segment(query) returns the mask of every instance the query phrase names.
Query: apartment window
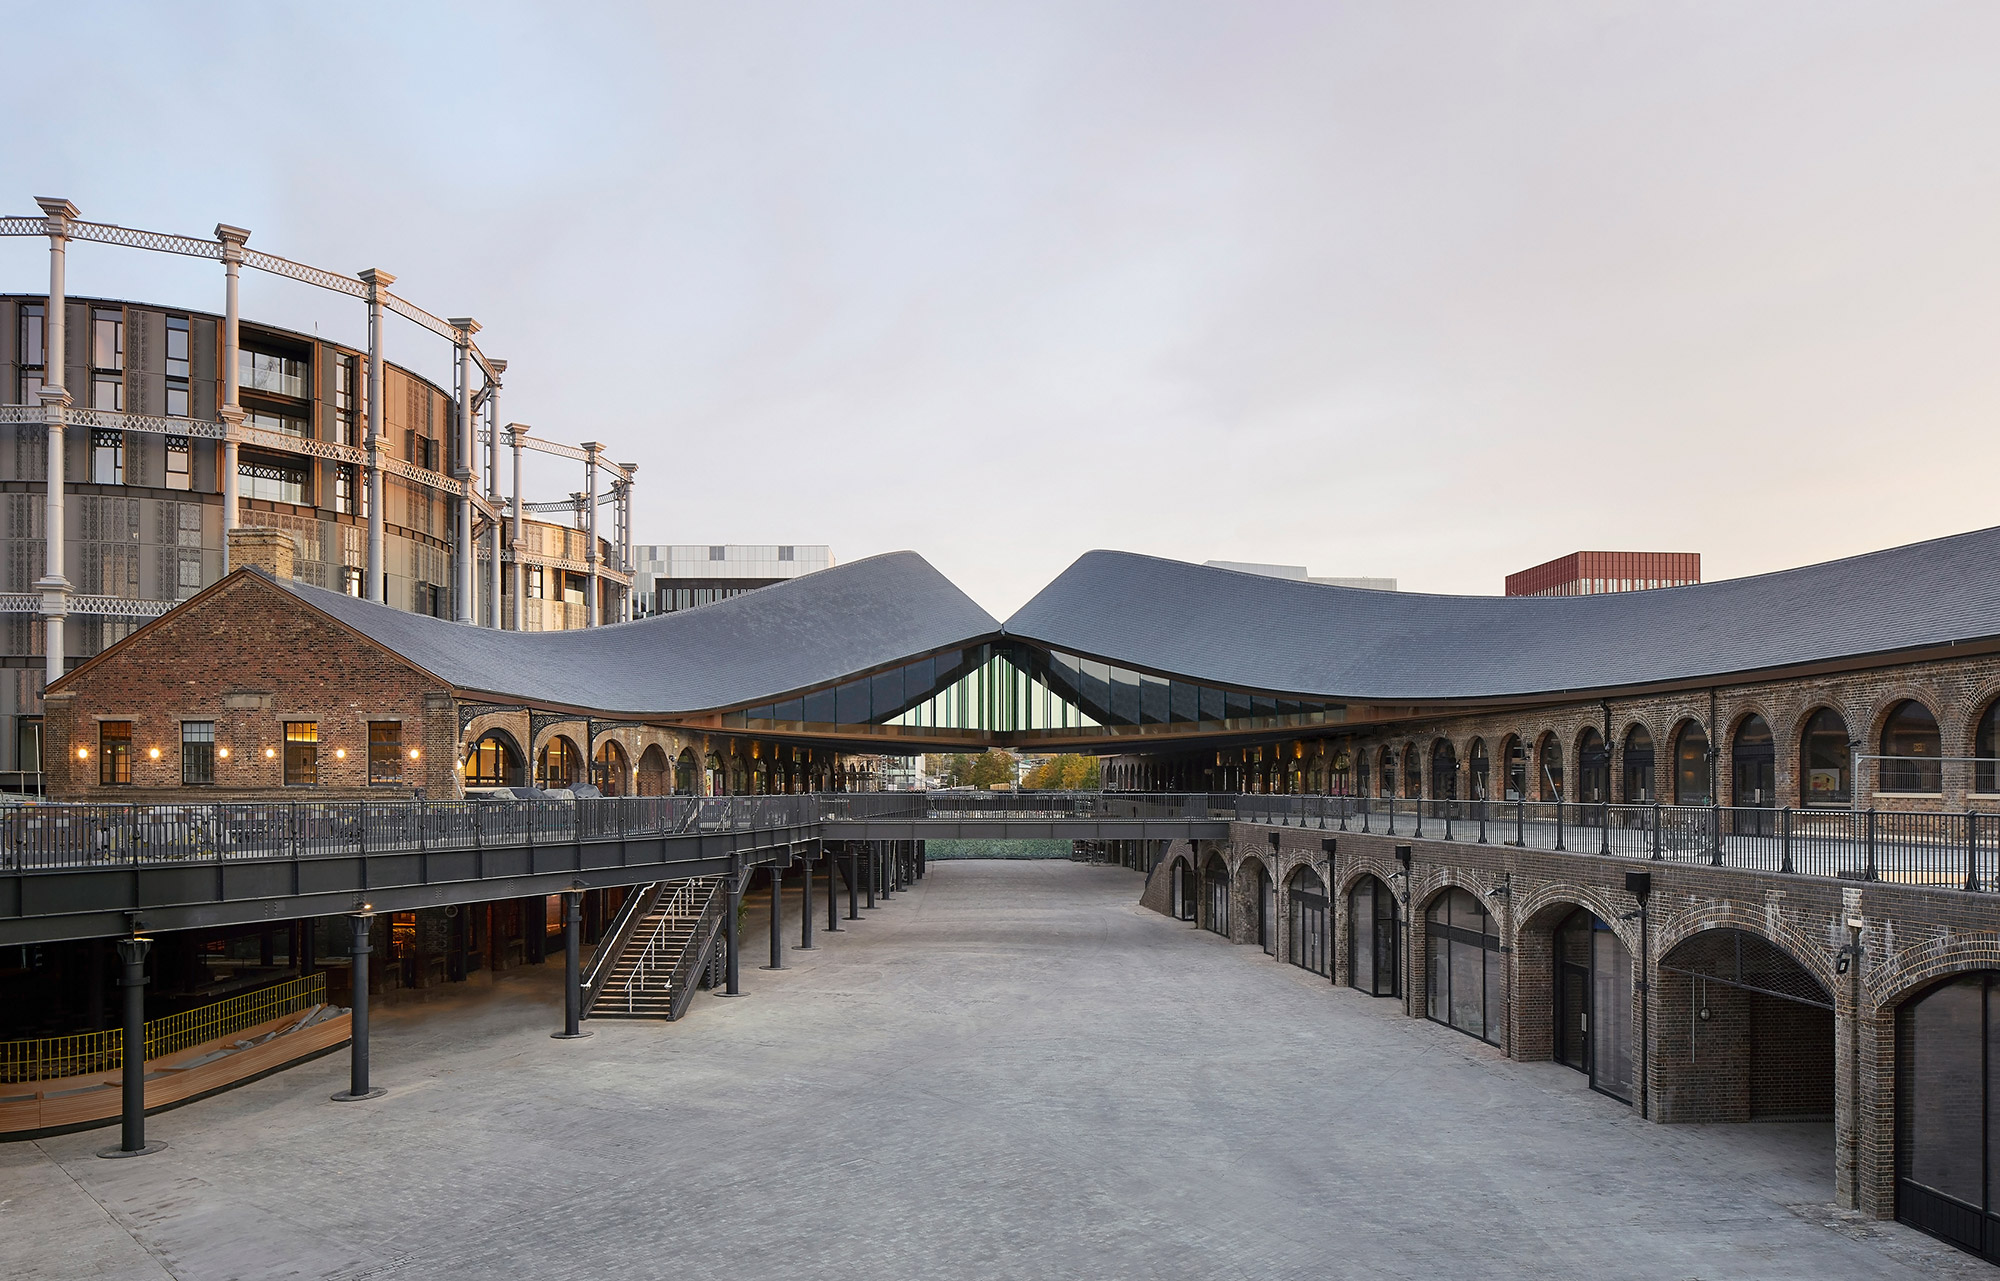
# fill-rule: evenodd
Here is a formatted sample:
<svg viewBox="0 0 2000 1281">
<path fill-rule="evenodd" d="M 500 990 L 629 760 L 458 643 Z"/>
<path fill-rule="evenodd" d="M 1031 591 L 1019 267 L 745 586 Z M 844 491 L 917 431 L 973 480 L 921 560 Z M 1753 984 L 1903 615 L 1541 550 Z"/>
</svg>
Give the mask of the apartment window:
<svg viewBox="0 0 2000 1281">
<path fill-rule="evenodd" d="M 131 753 L 132 723 L 128 721 L 104 721 L 99 723 L 100 736 L 99 747 L 100 785 L 129 785 L 131 781 Z"/>
<path fill-rule="evenodd" d="M 370 722 L 368 726 L 369 743 L 368 752 L 368 780 L 371 785 L 393 785 L 402 783 L 404 754 L 402 746 L 400 722 Z"/>
<path fill-rule="evenodd" d="M 357 468 L 350 464 L 341 464 L 335 468 L 335 511 L 347 514 L 354 514 L 356 510 Z"/>
<path fill-rule="evenodd" d="M 45 312 L 43 304 L 25 304 L 20 309 L 20 338 L 19 349 L 20 381 L 19 404 L 38 404 L 39 393 L 44 383 L 45 351 Z"/>
<path fill-rule="evenodd" d="M 356 358 L 352 356 L 337 356 L 334 368 L 334 403 L 335 433 L 338 443 L 351 447 L 358 446 L 356 427 Z"/>
<path fill-rule="evenodd" d="M 275 354 L 248 350 L 239 350 L 238 386 L 248 390 L 295 399 L 309 399 L 309 361 Z"/>
<path fill-rule="evenodd" d="M 317 771 L 318 733 L 317 722 L 285 722 L 284 763 L 284 786 L 313 787 L 318 785 Z"/>
<path fill-rule="evenodd" d="M 341 589 L 349 596 L 357 598 L 362 597 L 363 581 L 363 571 L 360 567 L 346 566 L 341 569 Z"/>
<path fill-rule="evenodd" d="M 213 721 L 188 721 L 181 724 L 181 754 L 184 786 L 209 785 L 214 782 L 215 745 L 215 726 Z"/>
<path fill-rule="evenodd" d="M 92 434 L 92 452 L 91 479 L 92 483 L 115 485 L 123 483 L 122 462 L 123 432 L 114 430 L 95 430 Z"/>
<path fill-rule="evenodd" d="M 123 376 L 124 364 L 123 337 L 124 323 L 122 309 L 92 309 L 92 407 L 101 410 L 123 412 Z"/>
<path fill-rule="evenodd" d="M 726 547 L 722 546 L 712 545 L 709 548 L 709 560 L 713 562 L 724 561 L 726 558 Z"/>
<path fill-rule="evenodd" d="M 190 340 L 189 321 L 187 317 L 167 316 L 166 321 L 166 383 L 165 412 L 169 417 L 186 417 L 189 413 Z"/>
<path fill-rule="evenodd" d="M 794 546 L 782 545 L 778 549 L 777 559 L 781 562 L 790 562 L 795 560 L 795 550 Z"/>
<path fill-rule="evenodd" d="M 183 436 L 168 436 L 166 440 L 166 470 L 165 484 L 168 489 L 186 491 L 191 490 L 191 439 Z"/>
<path fill-rule="evenodd" d="M 310 483 L 309 462 L 268 455 L 253 457 L 245 455 L 239 458 L 240 495 L 252 499 L 300 504 L 309 503 Z"/>
<path fill-rule="evenodd" d="M 526 596 L 530 599 L 543 599 L 545 594 L 544 569 L 540 566 L 529 566 L 527 572 L 528 591 Z"/>
</svg>

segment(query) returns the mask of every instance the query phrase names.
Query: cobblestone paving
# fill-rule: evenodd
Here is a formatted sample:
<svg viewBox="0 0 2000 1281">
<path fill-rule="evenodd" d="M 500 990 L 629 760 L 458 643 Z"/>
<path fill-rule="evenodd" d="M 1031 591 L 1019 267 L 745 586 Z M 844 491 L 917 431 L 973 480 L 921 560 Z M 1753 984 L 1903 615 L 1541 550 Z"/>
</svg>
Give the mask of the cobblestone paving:
<svg viewBox="0 0 2000 1281">
<path fill-rule="evenodd" d="M 746 1000 L 701 997 L 677 1025 L 599 1022 L 584 1042 L 549 1040 L 561 1017 L 553 966 L 379 1013 L 374 1044 L 379 1102 L 337 1105 L 344 1054 L 151 1119 L 166 1154 L 115 1163 L 90 1156 L 115 1130 L 0 1147 L 0 1259 L 9 1278 L 732 1278 L 1663 1278 L 1884 1278 L 1993 1275 L 1988 1268 L 1901 1227 L 1833 1213 L 1828 1126 L 1665 1127 L 1641 1123 L 1562 1067 L 1513 1064 L 1468 1038 L 1134 906 L 1139 879 L 1123 869 L 1044 862 L 953 862 L 773 975 L 745 965 Z M 745 953 L 764 956 L 761 920 L 752 915 Z"/>
</svg>

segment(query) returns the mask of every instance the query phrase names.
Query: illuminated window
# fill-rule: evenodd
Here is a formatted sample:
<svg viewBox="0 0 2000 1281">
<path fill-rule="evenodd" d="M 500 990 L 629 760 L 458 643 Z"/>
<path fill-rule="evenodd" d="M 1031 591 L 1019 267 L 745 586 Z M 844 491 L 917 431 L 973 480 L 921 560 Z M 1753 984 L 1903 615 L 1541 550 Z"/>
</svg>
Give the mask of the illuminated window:
<svg viewBox="0 0 2000 1281">
<path fill-rule="evenodd" d="M 286 722 L 285 727 L 284 760 L 284 784 L 288 786 L 309 787 L 317 786 L 317 757 L 319 740 L 317 722 Z"/>
<path fill-rule="evenodd" d="M 100 739 L 99 746 L 100 785 L 129 785 L 131 781 L 131 749 L 132 723 L 128 721 L 104 721 L 99 724 Z"/>
<path fill-rule="evenodd" d="M 368 780 L 371 785 L 393 785 L 402 783 L 404 758 L 400 722 L 370 722 L 368 728 L 369 739 L 368 758 Z"/>
</svg>

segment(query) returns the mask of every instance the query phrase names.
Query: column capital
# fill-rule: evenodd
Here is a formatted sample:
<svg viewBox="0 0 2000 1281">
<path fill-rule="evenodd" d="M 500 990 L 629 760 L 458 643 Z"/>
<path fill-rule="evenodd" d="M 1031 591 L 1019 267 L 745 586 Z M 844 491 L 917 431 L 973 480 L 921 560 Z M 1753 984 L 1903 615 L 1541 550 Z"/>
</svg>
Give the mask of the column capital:
<svg viewBox="0 0 2000 1281">
<path fill-rule="evenodd" d="M 121 962 L 127 965 L 143 964 L 150 950 L 153 941 L 148 936 L 136 934 L 131 936 L 115 939 Z"/>
<path fill-rule="evenodd" d="M 508 361 L 500 358 L 488 358 L 487 363 L 496 381 L 500 375 L 504 374 L 508 366 Z"/>
<path fill-rule="evenodd" d="M 468 317 L 448 318 L 448 323 L 460 332 L 459 343 L 464 344 L 470 341 L 471 336 L 479 332 L 482 327 L 475 319 Z"/>
<path fill-rule="evenodd" d="M 249 230 L 219 223 L 215 227 L 216 238 L 222 243 L 222 260 L 228 264 L 240 264 L 243 260 L 243 252 L 244 246 L 251 234 Z"/>
<path fill-rule="evenodd" d="M 237 440 L 247 413 L 240 404 L 234 405 L 225 404 L 216 408 L 217 422 L 223 425 L 226 440 Z"/>
<path fill-rule="evenodd" d="M 579 447 L 581 448 L 594 459 L 604 448 L 604 444 L 597 442 L 583 442 Z"/>
<path fill-rule="evenodd" d="M 76 206 L 66 198 L 52 197 L 36 197 L 36 202 L 45 214 L 45 233 L 53 237 L 66 238 L 68 234 L 68 223 L 78 218 L 79 212 Z"/>
<path fill-rule="evenodd" d="M 625 474 L 622 484 L 628 487 L 632 482 L 638 466 L 637 462 L 625 462 L 618 465 Z"/>
<path fill-rule="evenodd" d="M 357 278 L 369 288 L 371 297 L 387 288 L 395 282 L 397 276 L 377 268 L 367 268 L 357 273 Z"/>
<path fill-rule="evenodd" d="M 65 388 L 59 385 L 53 386 L 44 385 L 38 392 L 39 401 L 43 411 L 43 421 L 52 428 L 59 429 L 64 426 L 67 412 L 72 403 L 71 397 Z"/>
<path fill-rule="evenodd" d="M 32 586 L 41 593 L 42 600 L 41 617 L 56 619 L 67 617 L 67 603 L 71 586 L 67 579 L 59 575 L 50 575 L 36 581 Z"/>
<path fill-rule="evenodd" d="M 504 429 L 508 435 L 510 447 L 520 448 L 524 439 L 531 434 L 532 429 L 530 425 L 522 423 L 510 423 Z"/>
</svg>

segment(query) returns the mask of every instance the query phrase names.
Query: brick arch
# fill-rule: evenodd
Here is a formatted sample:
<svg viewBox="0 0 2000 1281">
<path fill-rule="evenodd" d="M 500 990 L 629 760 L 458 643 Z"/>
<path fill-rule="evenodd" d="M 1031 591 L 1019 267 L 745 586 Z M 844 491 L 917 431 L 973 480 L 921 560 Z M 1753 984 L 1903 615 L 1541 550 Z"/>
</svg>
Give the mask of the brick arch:
<svg viewBox="0 0 2000 1281">
<path fill-rule="evenodd" d="M 1606 923 L 1635 957 L 1640 953 L 1637 922 L 1620 920 L 1624 911 L 1609 902 L 1604 891 L 1580 884 L 1559 881 L 1540 884 L 1516 898 L 1509 937 L 1534 929 L 1543 928 L 1551 929 L 1577 907 L 1586 909 Z"/>
<path fill-rule="evenodd" d="M 1940 703 L 1934 693 L 1910 686 L 1897 686 L 1872 702 L 1868 710 L 1867 731 L 1862 740 L 1864 753 L 1879 753 L 1881 737 L 1890 713 L 1905 702 L 1916 702 L 1930 712 L 1939 729 L 1941 742 L 1950 740 L 1949 718 L 1940 708 Z M 1850 721 L 1850 735 L 1854 731 Z"/>
<path fill-rule="evenodd" d="M 1420 888 L 1413 888 L 1410 898 L 1410 915 L 1413 922 L 1423 918 L 1432 904 L 1447 890 L 1454 888 L 1462 889 L 1472 894 L 1496 921 L 1504 922 L 1507 918 L 1487 889 L 1455 867 L 1434 867 L 1419 878 Z"/>
<path fill-rule="evenodd" d="M 1723 745 L 1732 748 L 1738 733 L 1750 717 L 1754 715 L 1762 718 L 1771 731 L 1775 747 L 1780 741 L 1782 718 L 1776 715 L 1770 706 L 1760 700 L 1752 699 L 1736 703 L 1727 717 Z"/>
<path fill-rule="evenodd" d="M 2000 677 L 1996 677 L 1974 687 L 1963 700 L 1961 709 L 1962 715 L 1958 738 L 1958 754 L 1975 755 L 1977 730 L 1980 721 L 1989 707 L 2000 701 Z"/>
<path fill-rule="evenodd" d="M 546 726 L 535 738 L 525 765 L 524 771 L 531 785 L 540 786 L 536 781 L 543 752 L 558 738 L 566 740 L 575 753 L 577 773 L 572 782 L 588 782 L 591 758 L 584 744 L 587 740 L 587 723 L 582 721 L 563 721 Z"/>
<path fill-rule="evenodd" d="M 1888 1015 L 1942 980 L 1977 971 L 2000 971 L 2000 933 L 1988 931 L 1969 935 L 1941 932 L 1931 943 L 1899 949 L 1893 962 L 1875 967 L 1863 977 L 1864 992 L 1871 1006 Z"/>
<path fill-rule="evenodd" d="M 1822 940 L 1811 937 L 1789 922 L 1783 922 L 1775 934 L 1767 928 L 1763 912 L 1733 900 L 1722 903 L 1713 902 L 1656 920 L 1651 952 L 1656 961 L 1663 961 L 1675 948 L 1699 935 L 1718 929 L 1735 929 L 1754 936 L 1783 950 L 1822 986 L 1829 996 L 1837 990 L 1832 958 Z"/>
<path fill-rule="evenodd" d="M 1786 744 L 1793 753 L 1803 753 L 1803 732 L 1813 717 L 1823 710 L 1831 710 L 1840 715 L 1848 728 L 1849 735 L 1853 736 L 1856 719 L 1852 710 L 1834 699 L 1826 697 L 1817 697 L 1804 700 L 1792 718 L 1786 732 Z M 1774 734 L 1778 733 L 1778 728 L 1774 724 Z"/>
</svg>

